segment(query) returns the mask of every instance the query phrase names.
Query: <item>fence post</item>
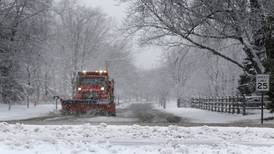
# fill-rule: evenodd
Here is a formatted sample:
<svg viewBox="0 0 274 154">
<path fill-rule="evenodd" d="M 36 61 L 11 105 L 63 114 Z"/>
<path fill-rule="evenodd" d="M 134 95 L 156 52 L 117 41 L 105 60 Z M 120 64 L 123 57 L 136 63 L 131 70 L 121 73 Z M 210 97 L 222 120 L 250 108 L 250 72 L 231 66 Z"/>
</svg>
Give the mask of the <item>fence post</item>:
<svg viewBox="0 0 274 154">
<path fill-rule="evenodd" d="M 215 103 L 212 99 L 209 103 L 210 103 L 210 109 L 209 110 L 213 111 L 213 106 L 214 108 Z"/>
<path fill-rule="evenodd" d="M 200 97 L 200 96 L 196 98 L 195 101 L 195 108 L 198 108 Z"/>
<path fill-rule="evenodd" d="M 196 107 L 194 106 L 195 104 L 194 105 L 195 98 L 194 96 L 191 100 L 191 107 Z"/>
<path fill-rule="evenodd" d="M 214 103 L 216 104 L 216 112 L 218 112 L 218 109 L 219 105 L 217 99 L 217 97 L 212 98 L 214 99 Z"/>
<path fill-rule="evenodd" d="M 215 99 L 214 97 L 215 110 L 215 112 L 218 112 L 218 103 Z"/>
<path fill-rule="evenodd" d="M 200 103 L 202 98 L 200 96 L 197 101 L 197 108 L 200 108 Z"/>
<path fill-rule="evenodd" d="M 235 99 L 234 98 L 236 97 L 232 96 L 229 98 L 231 98 L 232 106 L 232 112 L 234 115 L 235 111 Z"/>
<path fill-rule="evenodd" d="M 240 107 L 239 96 L 237 94 L 236 98 L 237 106 L 237 114 L 240 114 Z"/>
<path fill-rule="evenodd" d="M 202 104 L 201 108 L 204 109 L 205 103 L 207 101 L 203 101 Z"/>
<path fill-rule="evenodd" d="M 246 100 L 244 96 L 243 95 L 241 99 L 242 101 L 243 111 L 243 115 L 246 115 Z"/>
<path fill-rule="evenodd" d="M 208 105 L 210 102 L 211 101 L 207 101 L 205 105 L 206 105 L 205 108 L 207 111 Z"/>
<path fill-rule="evenodd" d="M 205 110 L 208 110 L 209 104 L 211 102 L 206 102 L 205 106 Z"/>
<path fill-rule="evenodd" d="M 213 109 L 211 109 L 212 107 L 214 102 L 210 101 L 209 103 L 208 101 L 208 109 L 209 111 Z"/>
<path fill-rule="evenodd" d="M 227 104 L 225 98 L 226 97 L 222 97 L 222 101 L 224 104 L 224 112 L 227 112 Z"/>
<path fill-rule="evenodd" d="M 217 97 L 212 98 L 214 99 L 215 107 L 215 111 L 218 112 L 218 108 L 219 106 Z"/>
<path fill-rule="evenodd" d="M 203 98 L 199 97 L 198 106 L 198 108 L 201 108 L 201 103 L 202 99 Z"/>
<path fill-rule="evenodd" d="M 210 96 L 206 102 L 208 105 L 211 101 Z"/>
<path fill-rule="evenodd" d="M 214 107 L 214 111 L 216 111 L 216 103 L 214 98 L 212 96 L 211 99 L 211 103 L 212 103 Z"/>
<path fill-rule="evenodd" d="M 230 98 L 226 96 L 226 100 L 228 104 L 228 113 L 231 113 L 231 105 L 229 99 Z"/>
<path fill-rule="evenodd" d="M 219 97 L 216 97 L 216 101 L 218 104 L 218 112 L 221 112 L 221 105 Z"/>
<path fill-rule="evenodd" d="M 221 112 L 224 112 L 224 106 L 223 97 L 220 97 L 221 107 Z"/>
</svg>

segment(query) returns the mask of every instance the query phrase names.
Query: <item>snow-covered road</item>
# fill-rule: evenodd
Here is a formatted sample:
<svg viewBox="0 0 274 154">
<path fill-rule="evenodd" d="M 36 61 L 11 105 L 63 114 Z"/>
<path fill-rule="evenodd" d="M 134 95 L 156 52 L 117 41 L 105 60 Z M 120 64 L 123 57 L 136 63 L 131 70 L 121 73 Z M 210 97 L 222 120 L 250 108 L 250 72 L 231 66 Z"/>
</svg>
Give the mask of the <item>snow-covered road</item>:
<svg viewBox="0 0 274 154">
<path fill-rule="evenodd" d="M 218 126 L 236 126 L 247 127 L 245 126 L 256 127 L 260 126 L 260 112 L 255 112 L 251 114 L 244 116 L 240 114 L 234 114 L 213 112 L 199 109 L 189 108 L 177 108 L 175 102 L 168 102 L 166 110 L 154 104 L 146 103 L 145 104 L 139 103 L 133 103 L 121 105 L 117 106 L 117 112 L 116 117 L 97 116 L 83 115 L 78 116 L 70 115 L 64 116 L 60 113 L 55 111 L 55 104 L 40 105 L 36 107 L 31 106 L 31 108 L 27 109 L 26 106 L 18 105 L 13 107 L 11 111 L 8 111 L 6 107 L 0 106 L 0 121 L 9 121 L 9 123 L 21 123 L 37 125 L 65 125 L 80 124 L 91 123 L 95 125 L 103 122 L 108 124 L 117 125 L 129 125 L 138 123 L 142 125 L 159 126 L 166 126 L 172 123 L 183 126 L 199 126 L 203 125 Z M 274 123 L 272 119 L 265 122 L 264 127 L 274 127 Z M 274 115 L 266 111 L 265 112 L 265 117 L 273 117 Z"/>
<path fill-rule="evenodd" d="M 140 154 L 147 153 L 151 154 L 158 153 L 165 154 L 180 153 L 201 153 L 246 154 L 244 153 L 253 154 L 263 153 L 266 154 L 272 154 L 274 150 L 274 129 L 270 128 L 263 128 L 211 127 L 206 126 L 198 127 L 180 127 L 172 125 L 167 127 L 161 127 L 153 126 L 153 127 L 134 125 L 130 126 L 123 126 L 109 125 L 102 123 L 96 126 L 88 124 L 80 125 L 64 125 L 60 126 L 52 125 L 47 125 L 43 126 L 0 123 L 0 153 L 7 154 L 25 153 L 29 154 L 36 153 L 50 154 L 54 153 L 74 154 L 97 153 L 108 154 L 122 153 L 129 154 L 133 153 Z"/>
</svg>

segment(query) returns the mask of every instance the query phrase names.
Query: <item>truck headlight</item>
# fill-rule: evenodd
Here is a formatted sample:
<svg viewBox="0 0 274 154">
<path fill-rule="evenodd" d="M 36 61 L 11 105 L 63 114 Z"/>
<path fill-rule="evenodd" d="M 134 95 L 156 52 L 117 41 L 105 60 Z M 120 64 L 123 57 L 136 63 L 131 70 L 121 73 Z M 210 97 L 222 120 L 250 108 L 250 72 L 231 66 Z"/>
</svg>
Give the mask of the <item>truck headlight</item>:
<svg viewBox="0 0 274 154">
<path fill-rule="evenodd" d="M 101 87 L 101 91 L 104 91 L 106 89 L 103 87 Z"/>
<path fill-rule="evenodd" d="M 80 88 L 79 86 L 78 91 L 81 91 L 81 87 Z"/>
</svg>

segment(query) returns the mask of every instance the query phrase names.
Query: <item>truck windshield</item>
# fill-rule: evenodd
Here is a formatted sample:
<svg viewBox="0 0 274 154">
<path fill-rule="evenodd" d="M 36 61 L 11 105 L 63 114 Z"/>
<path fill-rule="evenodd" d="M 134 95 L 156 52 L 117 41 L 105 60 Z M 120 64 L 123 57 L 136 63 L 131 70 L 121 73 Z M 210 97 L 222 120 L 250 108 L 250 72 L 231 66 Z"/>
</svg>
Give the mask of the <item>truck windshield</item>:
<svg viewBox="0 0 274 154">
<path fill-rule="evenodd" d="M 80 85 L 104 85 L 105 83 L 105 78 L 103 77 L 98 77 L 96 78 L 81 78 L 79 82 L 80 82 Z"/>
</svg>

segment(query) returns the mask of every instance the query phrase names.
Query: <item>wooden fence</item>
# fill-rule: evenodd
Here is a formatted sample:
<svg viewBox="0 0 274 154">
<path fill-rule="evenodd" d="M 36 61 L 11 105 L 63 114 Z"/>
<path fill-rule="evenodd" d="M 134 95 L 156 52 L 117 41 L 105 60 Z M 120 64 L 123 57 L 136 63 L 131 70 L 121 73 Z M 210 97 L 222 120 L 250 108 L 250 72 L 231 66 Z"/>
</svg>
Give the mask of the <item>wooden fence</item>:
<svg viewBox="0 0 274 154">
<path fill-rule="evenodd" d="M 243 97 L 239 96 L 229 96 L 225 97 L 206 97 L 192 98 L 191 101 L 191 107 L 196 108 L 213 111 L 218 112 L 223 112 L 235 114 L 240 114 L 241 112 L 244 116 L 247 112 L 247 110 L 256 109 L 260 109 L 261 107 L 261 98 L 258 96 Z M 265 101 L 264 105 L 269 102 L 267 97 L 265 97 Z"/>
</svg>

